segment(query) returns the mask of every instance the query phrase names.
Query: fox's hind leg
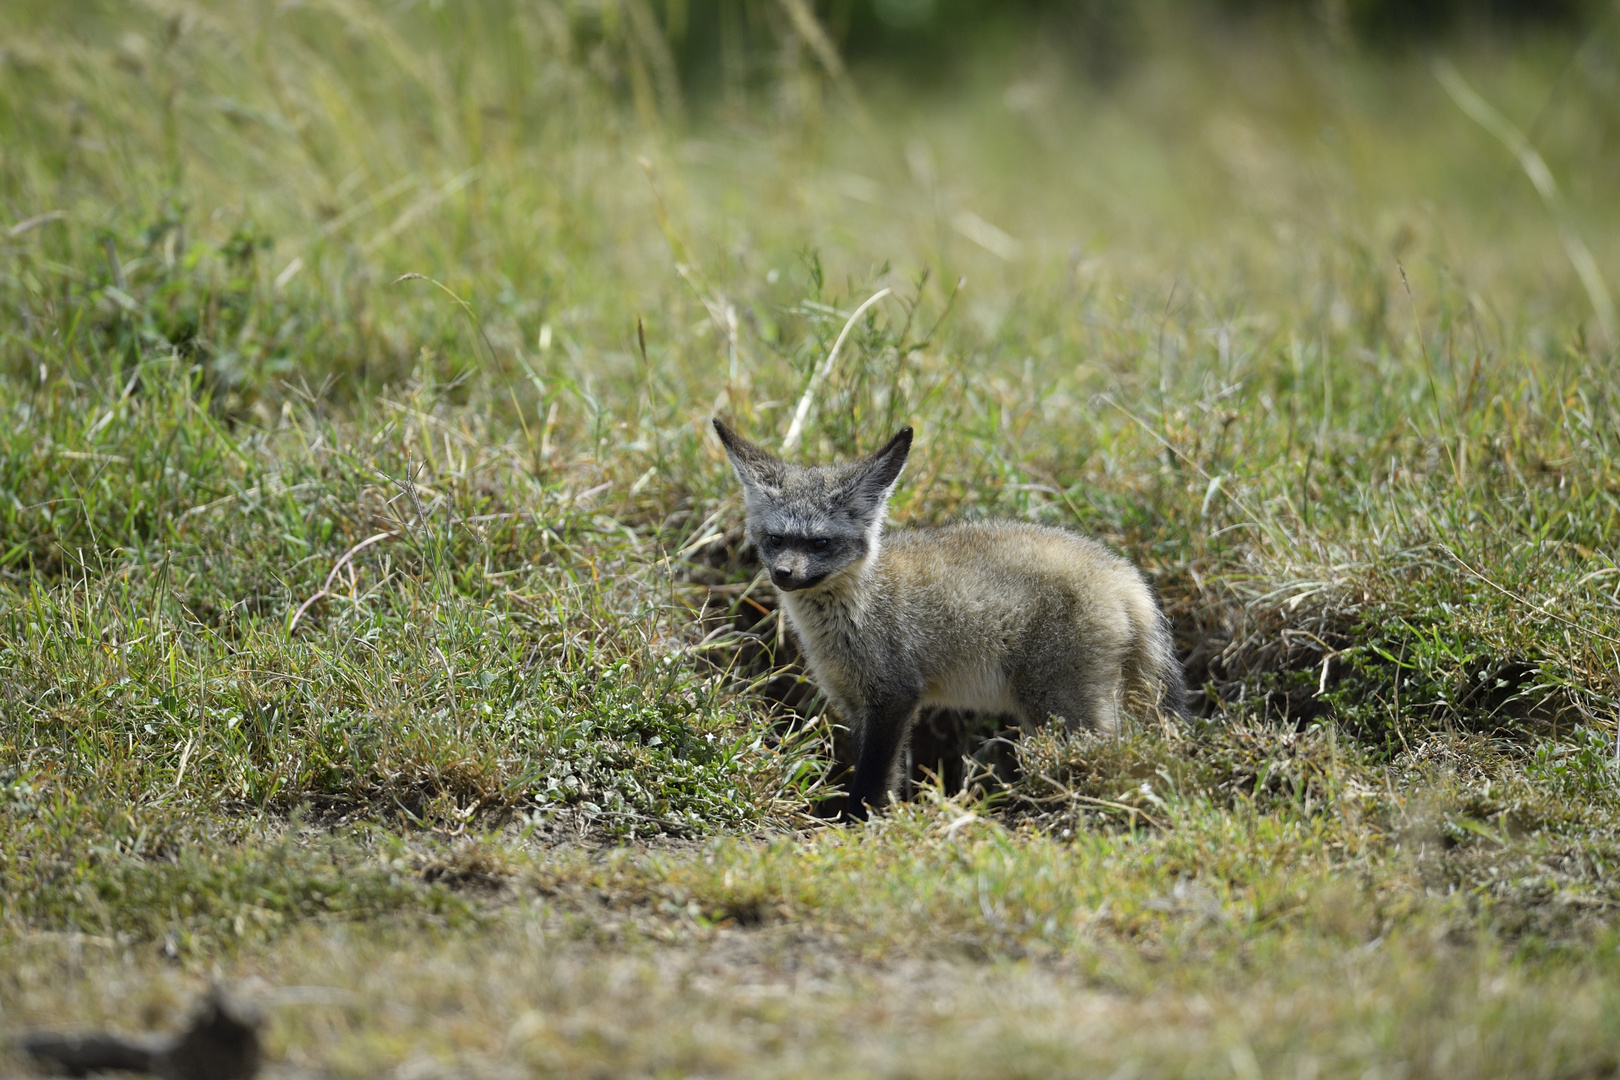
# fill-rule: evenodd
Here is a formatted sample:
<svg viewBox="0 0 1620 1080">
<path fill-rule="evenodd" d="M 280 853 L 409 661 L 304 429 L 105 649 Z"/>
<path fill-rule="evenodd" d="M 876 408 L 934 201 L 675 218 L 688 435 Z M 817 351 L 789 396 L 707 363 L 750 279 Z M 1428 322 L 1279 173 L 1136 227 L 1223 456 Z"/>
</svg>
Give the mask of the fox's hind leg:
<svg viewBox="0 0 1620 1080">
<path fill-rule="evenodd" d="M 1119 721 L 1119 699 L 1120 679 L 1117 673 L 1111 678 L 1082 678 L 1075 672 L 1076 677 L 1051 681 L 1029 679 L 1017 688 L 1016 696 L 1020 713 L 1020 725 L 1027 733 L 1057 717 L 1068 730 L 1110 733 L 1117 729 Z"/>
</svg>

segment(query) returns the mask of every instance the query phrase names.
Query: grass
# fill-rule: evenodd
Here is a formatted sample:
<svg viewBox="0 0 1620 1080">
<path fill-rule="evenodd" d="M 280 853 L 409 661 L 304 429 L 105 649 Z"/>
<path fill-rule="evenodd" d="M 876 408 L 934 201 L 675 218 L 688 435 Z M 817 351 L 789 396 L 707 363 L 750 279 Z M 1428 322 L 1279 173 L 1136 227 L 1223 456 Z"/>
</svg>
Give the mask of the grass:
<svg viewBox="0 0 1620 1080">
<path fill-rule="evenodd" d="M 216 974 L 270 1006 L 273 1067 L 285 1073 L 1027 1075 L 1602 1076 L 1613 1072 L 1620 823 L 1615 355 L 1559 229 L 1571 229 L 1610 278 L 1618 266 L 1613 38 L 1461 42 L 1446 49 L 1464 80 L 1532 138 L 1564 193 L 1558 222 L 1499 141 L 1458 109 L 1422 58 L 1363 55 L 1291 28 L 1166 25 L 1139 67 L 1098 87 L 1038 45 L 981 60 L 955 89 L 918 96 L 875 69 L 832 83 L 784 22 L 772 53 L 731 62 L 720 104 L 688 99 L 644 5 L 225 5 L 79 5 L 70 29 L 45 4 L 8 4 L 0 27 L 0 955 L 2 1023 L 166 1023 Z M 706 420 L 721 412 L 765 442 L 785 436 L 802 392 L 859 305 L 883 288 L 816 392 L 801 454 L 820 461 L 869 448 L 908 422 L 919 442 L 892 509 L 901 523 L 996 513 L 1062 523 L 1100 536 L 1143 565 L 1163 595 L 1204 707 L 1183 727 L 997 742 L 988 724 L 934 716 L 906 804 L 860 830 L 817 822 L 836 799 L 838 734 L 798 672 L 741 534 L 741 506 Z M 965 793 L 920 768 L 974 754 Z"/>
</svg>

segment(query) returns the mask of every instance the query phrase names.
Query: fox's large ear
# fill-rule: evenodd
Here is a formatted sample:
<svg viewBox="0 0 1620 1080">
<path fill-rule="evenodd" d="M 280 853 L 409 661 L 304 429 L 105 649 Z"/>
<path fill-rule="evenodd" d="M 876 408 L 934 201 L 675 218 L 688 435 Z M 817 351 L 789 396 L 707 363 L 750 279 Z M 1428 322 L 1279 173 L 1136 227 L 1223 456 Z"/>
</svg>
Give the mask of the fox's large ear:
<svg viewBox="0 0 1620 1080">
<path fill-rule="evenodd" d="M 768 451 L 742 437 L 716 417 L 712 422 L 715 430 L 722 442 L 736 474 L 744 486 L 771 485 L 779 483 L 784 463 Z"/>
<path fill-rule="evenodd" d="M 880 514 L 907 460 L 913 437 L 913 428 L 907 427 L 899 432 L 882 448 L 856 464 L 852 477 L 853 495 L 871 515 Z"/>
</svg>

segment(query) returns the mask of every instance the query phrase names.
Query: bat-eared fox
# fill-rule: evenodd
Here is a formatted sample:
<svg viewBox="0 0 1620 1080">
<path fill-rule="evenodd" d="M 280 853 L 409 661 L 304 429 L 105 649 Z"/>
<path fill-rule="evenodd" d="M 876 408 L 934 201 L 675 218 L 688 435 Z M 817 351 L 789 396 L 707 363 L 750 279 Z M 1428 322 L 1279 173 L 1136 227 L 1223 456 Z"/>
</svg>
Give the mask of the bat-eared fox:
<svg viewBox="0 0 1620 1080">
<path fill-rule="evenodd" d="M 884 533 L 885 507 L 909 453 L 913 432 L 907 427 L 870 456 L 835 466 L 803 467 L 787 463 L 713 420 L 744 492 L 747 534 L 767 569 L 815 682 L 854 731 L 859 749 L 846 814 L 857 819 L 886 801 L 896 777 L 897 761 L 919 707 L 932 706 L 1015 716 L 1025 730 L 1054 717 L 1073 729 L 1114 731 L 1122 711 L 1185 715 L 1187 693 L 1165 619 L 1152 591 L 1136 568 L 1095 541 L 1054 527 L 1011 521 L 978 521 Z"/>
</svg>

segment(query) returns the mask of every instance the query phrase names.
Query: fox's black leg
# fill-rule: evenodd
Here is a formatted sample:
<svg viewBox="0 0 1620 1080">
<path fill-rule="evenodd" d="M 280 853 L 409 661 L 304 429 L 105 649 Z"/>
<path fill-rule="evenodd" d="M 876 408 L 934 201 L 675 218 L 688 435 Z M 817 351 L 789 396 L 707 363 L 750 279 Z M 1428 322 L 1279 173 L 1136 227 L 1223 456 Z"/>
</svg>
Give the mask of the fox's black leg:
<svg viewBox="0 0 1620 1080">
<path fill-rule="evenodd" d="M 887 803 L 898 753 L 918 705 L 917 697 L 909 695 L 903 698 L 889 698 L 866 709 L 860 736 L 860 749 L 844 817 L 853 820 L 866 820 L 870 808 L 878 808 Z"/>
</svg>

